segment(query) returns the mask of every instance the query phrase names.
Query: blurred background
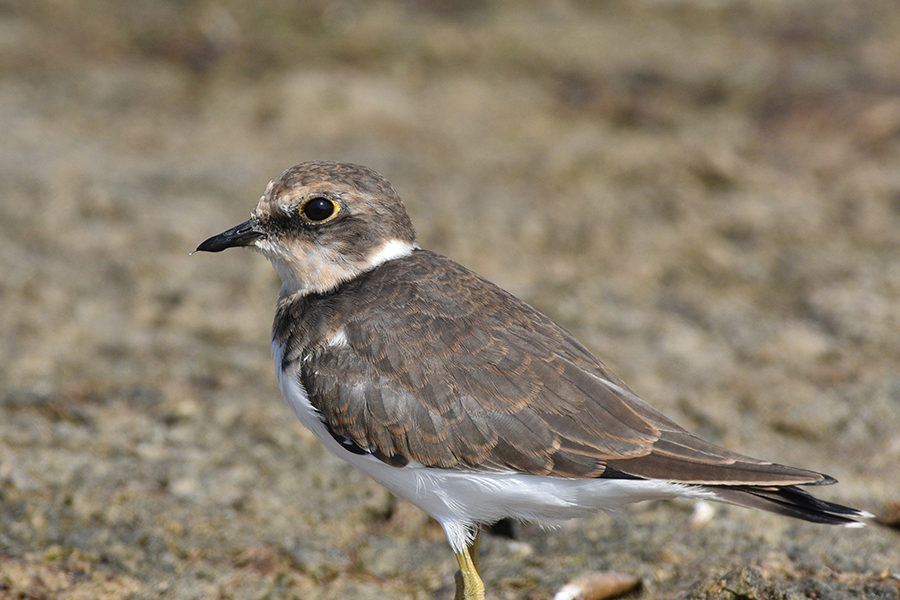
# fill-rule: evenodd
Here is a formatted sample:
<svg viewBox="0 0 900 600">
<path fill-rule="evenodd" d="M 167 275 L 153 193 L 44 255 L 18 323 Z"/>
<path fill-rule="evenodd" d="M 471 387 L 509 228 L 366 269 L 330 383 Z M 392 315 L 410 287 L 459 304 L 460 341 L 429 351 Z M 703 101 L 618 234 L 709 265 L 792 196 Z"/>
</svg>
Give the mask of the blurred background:
<svg viewBox="0 0 900 600">
<path fill-rule="evenodd" d="M 691 519 L 690 503 L 652 503 L 545 531 L 536 526 L 484 541 L 482 571 L 491 598 L 549 599 L 564 582 L 594 570 L 615 569 L 642 577 L 641 598 L 826 597 L 896 598 L 900 588 L 888 575 L 900 569 L 900 10 L 890 0 L 352 1 L 0 0 L 0 598 L 451 598 L 456 565 L 439 526 L 321 449 L 280 399 L 271 361 L 269 332 L 279 285 L 269 263 L 251 252 L 188 256 L 200 241 L 246 219 L 269 180 L 294 163 L 321 158 L 363 163 L 387 176 L 405 200 L 424 246 L 450 256 L 527 300 L 570 330 L 648 401 L 706 439 L 748 454 L 830 473 L 842 482 L 817 494 L 875 512 L 885 524 L 858 530 L 827 528 L 722 506 L 705 526 Z"/>
</svg>

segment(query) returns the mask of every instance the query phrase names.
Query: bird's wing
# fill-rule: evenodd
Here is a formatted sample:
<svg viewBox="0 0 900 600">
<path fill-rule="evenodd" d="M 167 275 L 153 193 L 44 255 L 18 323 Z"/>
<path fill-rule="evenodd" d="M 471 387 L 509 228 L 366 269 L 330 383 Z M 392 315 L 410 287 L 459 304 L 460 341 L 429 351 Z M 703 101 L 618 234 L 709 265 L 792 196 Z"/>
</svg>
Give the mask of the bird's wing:
<svg viewBox="0 0 900 600">
<path fill-rule="evenodd" d="M 306 306 L 280 310 L 283 322 L 317 314 L 316 323 L 291 330 L 275 328 L 276 341 L 286 344 L 285 359 L 302 362 L 299 374 L 310 399 L 333 434 L 350 445 L 397 465 L 413 461 L 432 467 L 509 470 L 566 477 L 658 478 L 688 483 L 774 485 L 824 482 L 824 475 L 759 461 L 723 450 L 692 435 L 642 401 L 566 331 L 518 299 L 448 259 L 426 251 L 418 251 L 347 283 L 338 293 L 304 301 Z"/>
</svg>

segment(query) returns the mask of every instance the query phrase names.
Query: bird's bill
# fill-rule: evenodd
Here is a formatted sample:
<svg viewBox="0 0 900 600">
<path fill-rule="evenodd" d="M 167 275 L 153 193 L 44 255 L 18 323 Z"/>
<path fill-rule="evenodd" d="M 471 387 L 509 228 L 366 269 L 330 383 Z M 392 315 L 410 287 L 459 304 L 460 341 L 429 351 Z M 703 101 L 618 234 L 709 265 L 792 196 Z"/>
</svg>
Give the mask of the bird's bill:
<svg viewBox="0 0 900 600">
<path fill-rule="evenodd" d="M 196 251 L 219 252 L 225 249 L 233 247 L 240 247 L 252 245 L 258 239 L 265 237 L 265 234 L 257 229 L 252 218 L 236 226 L 206 240 L 197 247 Z"/>
</svg>

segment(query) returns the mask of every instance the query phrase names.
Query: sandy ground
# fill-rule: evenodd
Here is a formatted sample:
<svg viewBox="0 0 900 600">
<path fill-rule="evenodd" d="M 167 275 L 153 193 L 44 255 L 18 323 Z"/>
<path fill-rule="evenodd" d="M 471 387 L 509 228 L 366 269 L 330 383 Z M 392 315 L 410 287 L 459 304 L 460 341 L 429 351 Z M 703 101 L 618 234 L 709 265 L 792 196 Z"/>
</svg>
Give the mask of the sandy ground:
<svg viewBox="0 0 900 600">
<path fill-rule="evenodd" d="M 900 12 L 890 1 L 792 0 L 560 2 L 295 2 L 62 0 L 0 1 L 0 598 L 422 599 L 452 597 L 455 562 L 438 526 L 322 450 L 281 401 L 271 365 L 269 331 L 278 285 L 269 263 L 250 252 L 187 256 L 200 241 L 245 219 L 268 180 L 298 161 L 326 158 L 364 163 L 382 172 L 403 195 L 425 247 L 447 254 L 523 297 L 575 333 L 647 400 L 705 438 L 748 454 L 831 473 L 842 482 L 818 493 L 887 517 L 900 493 Z M 724 506 L 705 527 L 692 527 L 690 503 L 653 503 L 547 530 L 525 525 L 516 538 L 486 537 L 482 569 L 490 598 L 546 600 L 568 579 L 608 568 L 643 578 L 632 598 L 900 598 L 900 530 L 875 524 L 856 530 L 822 527 Z"/>
</svg>

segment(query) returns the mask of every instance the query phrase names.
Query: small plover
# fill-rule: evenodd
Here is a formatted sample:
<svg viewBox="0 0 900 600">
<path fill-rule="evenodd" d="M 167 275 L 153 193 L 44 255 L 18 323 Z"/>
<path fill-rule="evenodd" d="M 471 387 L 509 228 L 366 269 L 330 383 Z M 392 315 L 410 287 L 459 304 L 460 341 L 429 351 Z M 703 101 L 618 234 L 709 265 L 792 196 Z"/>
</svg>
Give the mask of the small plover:
<svg viewBox="0 0 900 600">
<path fill-rule="evenodd" d="M 282 394 L 299 418 L 329 450 L 440 522 L 459 563 L 457 598 L 483 600 L 485 590 L 476 566 L 479 527 L 507 518 L 548 523 L 617 508 L 636 501 L 681 497 L 718 501 L 765 510 L 818 523 L 857 526 L 868 513 L 815 498 L 797 486 L 835 483 L 828 475 L 742 456 L 697 438 L 646 403 L 567 331 L 527 304 L 450 259 L 418 247 L 414 227 L 396 191 L 381 175 L 364 166 L 322 161 L 295 165 L 270 182 L 249 220 L 203 242 L 196 250 L 214 252 L 243 245 L 257 250 L 272 262 L 282 281 L 273 330 L 273 355 Z"/>
</svg>

